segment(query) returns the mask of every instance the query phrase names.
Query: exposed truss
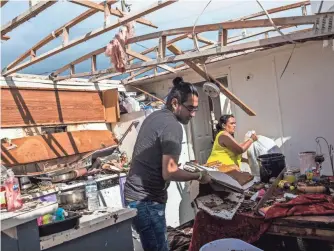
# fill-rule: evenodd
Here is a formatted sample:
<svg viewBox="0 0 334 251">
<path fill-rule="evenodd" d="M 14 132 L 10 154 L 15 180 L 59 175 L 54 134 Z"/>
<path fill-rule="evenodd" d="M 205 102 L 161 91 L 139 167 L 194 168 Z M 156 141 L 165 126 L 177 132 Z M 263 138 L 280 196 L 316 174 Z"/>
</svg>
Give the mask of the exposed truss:
<svg viewBox="0 0 334 251">
<path fill-rule="evenodd" d="M 68 41 L 68 37 L 69 29 L 80 22 L 95 14 L 98 10 L 94 9 L 90 9 L 79 16 L 75 18 L 63 26 L 59 28 L 46 37 L 22 55 L 16 60 L 7 66 L 7 68 L 3 75 L 6 76 L 10 74 L 23 69 L 38 62 L 81 43 L 123 25 L 128 22 L 138 20 L 138 22 L 144 23 L 147 25 L 152 26 L 151 22 L 145 20 L 140 17 L 147 14 L 148 14 L 173 3 L 178 0 L 168 0 L 161 3 L 155 4 L 143 11 L 130 15 L 124 17 L 117 22 L 107 25 L 103 27 L 90 32 L 78 38 Z M 60 46 L 38 56 L 36 56 L 36 51 L 49 42 L 60 35 L 64 35 L 63 38 L 63 45 Z M 30 56 L 32 56 L 30 60 L 19 65 L 18 64 Z M 110 4 L 118 1 L 113 0 L 111 1 L 106 1 Z M 104 6 L 104 2 L 99 5 Z"/>
</svg>

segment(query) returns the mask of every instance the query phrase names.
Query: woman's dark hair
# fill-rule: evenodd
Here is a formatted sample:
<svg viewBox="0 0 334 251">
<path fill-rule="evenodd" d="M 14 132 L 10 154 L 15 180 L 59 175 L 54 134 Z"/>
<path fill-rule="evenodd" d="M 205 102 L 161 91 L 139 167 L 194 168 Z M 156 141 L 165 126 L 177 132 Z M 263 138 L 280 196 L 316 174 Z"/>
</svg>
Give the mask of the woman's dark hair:
<svg viewBox="0 0 334 251">
<path fill-rule="evenodd" d="M 227 123 L 229 119 L 230 118 L 234 118 L 234 115 L 230 114 L 224 114 L 226 115 L 222 115 L 219 120 L 218 125 L 217 123 L 216 128 L 218 132 L 222 130 L 223 130 L 223 125 Z"/>
<path fill-rule="evenodd" d="M 198 97 L 198 92 L 196 88 L 190 83 L 186 82 L 184 82 L 182 77 L 177 77 L 173 79 L 173 87 L 168 95 L 166 105 L 168 109 L 172 110 L 172 106 L 171 103 L 174 98 L 176 98 L 179 104 L 182 104 L 187 101 L 188 97 L 188 95 L 194 95 Z"/>
</svg>

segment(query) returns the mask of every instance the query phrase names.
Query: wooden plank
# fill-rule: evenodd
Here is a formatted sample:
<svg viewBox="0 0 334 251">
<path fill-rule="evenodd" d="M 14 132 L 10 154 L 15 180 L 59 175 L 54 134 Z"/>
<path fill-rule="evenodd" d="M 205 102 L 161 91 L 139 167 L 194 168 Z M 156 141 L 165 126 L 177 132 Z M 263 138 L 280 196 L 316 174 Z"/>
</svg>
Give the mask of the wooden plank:
<svg viewBox="0 0 334 251">
<path fill-rule="evenodd" d="M 23 69 L 38 62 L 39 62 L 56 54 L 88 40 L 93 38 L 127 23 L 133 21 L 142 16 L 153 12 L 157 10 L 167 6 L 179 0 L 168 0 L 161 3 L 154 4 L 150 7 L 144 10 L 125 17 L 121 19 L 117 22 L 106 27 L 99 28 L 80 37 L 71 41 L 65 46 L 60 46 L 41 55 L 37 57 L 31 61 L 25 62 L 12 68 L 8 70 L 8 66 L 6 71 L 2 73 L 5 76 L 11 75 L 10 74 Z"/>
<path fill-rule="evenodd" d="M 1 27 L 1 36 L 9 32 L 25 22 L 34 17 L 57 2 L 58 1 L 47 0 L 46 1 L 42 1 L 33 6 L 28 10 L 20 15 L 16 17 Z"/>
<path fill-rule="evenodd" d="M 191 61 L 189 61 L 185 60 L 184 62 L 197 73 L 201 76 L 208 81 L 216 83 L 220 88 L 221 92 L 250 116 L 254 116 L 256 115 L 254 111 L 250 108 L 243 102 L 231 92 L 221 83 L 211 75 L 210 74 L 205 72 L 201 67 Z M 183 53 L 181 50 L 174 45 L 169 45 L 168 48 L 170 51 L 176 55 L 182 55 Z"/>
<path fill-rule="evenodd" d="M 102 93 L 97 91 L 87 92 L 46 89 L 8 88 L 1 88 L 1 128 L 39 125 L 48 125 L 74 123 L 99 122 L 104 122 L 104 108 L 101 97 Z"/>
<path fill-rule="evenodd" d="M 135 77 L 140 75 L 144 73 L 153 69 L 155 69 L 155 67 L 149 67 L 142 69 L 131 75 L 124 80 L 127 81 L 132 79 L 135 78 Z"/>
<path fill-rule="evenodd" d="M 97 56 L 95 55 L 93 55 L 91 59 L 91 71 L 94 72 L 97 70 L 97 61 L 96 60 Z"/>
<path fill-rule="evenodd" d="M 309 1 L 304 1 L 291 4 L 278 7 L 270 9 L 267 10 L 268 14 L 271 14 L 280 12 L 292 9 L 302 7 L 300 6 L 305 6 L 310 5 L 310 1 L 308 0 Z M 246 16 L 233 20 L 235 21 L 242 20 L 246 20 L 262 16 L 264 16 L 267 14 L 263 11 L 256 13 Z"/>
<path fill-rule="evenodd" d="M 86 7 L 91 8 L 98 11 L 103 11 L 104 13 L 104 7 L 100 5 L 97 3 L 91 1 L 83 0 L 85 1 L 81 0 L 69 0 L 69 2 L 75 3 L 75 4 Z"/>
<path fill-rule="evenodd" d="M 268 19 L 256 19 L 258 20 L 234 21 L 229 21 L 220 23 L 201 25 L 196 26 L 196 33 L 219 30 L 220 27 L 223 27 L 225 29 L 234 29 L 253 28 L 268 27 L 272 27 L 272 25 Z M 185 27 L 156 32 L 139 36 L 134 37 L 129 39 L 128 43 L 134 43 L 147 40 L 158 38 L 162 36 L 170 36 L 182 34 L 186 33 L 188 34 L 192 32 L 194 26 L 188 26 L 190 27 Z M 318 15 L 301 16 L 297 16 L 278 18 L 272 18 L 273 22 L 278 26 L 311 24 L 314 24 L 316 20 L 320 16 L 326 14 L 316 14 Z"/>
<path fill-rule="evenodd" d="M 81 153 L 85 153 L 117 144 L 111 131 L 105 130 L 86 130 L 84 131 L 78 131 L 58 133 L 12 139 L 11 143 L 16 145 L 17 147 L 11 150 L 7 150 L 8 143 L 2 143 L 1 146 L 2 151 L 1 154 L 1 160 L 4 165 L 9 166 L 24 164 L 54 159 Z"/>
<path fill-rule="evenodd" d="M 111 89 L 109 90 L 103 91 L 103 102 L 105 109 L 105 121 L 109 123 L 114 123 L 119 122 L 120 118 L 120 112 L 118 94 L 118 90 L 116 89 Z"/>
<path fill-rule="evenodd" d="M 62 34 L 63 28 L 67 28 L 69 29 L 98 12 L 97 10 L 91 9 L 81 14 L 57 29 L 52 32 L 36 44 L 31 48 L 29 49 L 15 60 L 7 66 L 7 70 L 12 68 L 21 62 L 28 57 L 29 57 L 31 49 L 32 50 L 37 50 L 39 49 L 54 39 Z M 108 0 L 105 2 L 111 4 L 117 2 L 117 0 Z M 104 6 L 104 2 L 103 2 L 99 4 L 103 6 Z"/>
<path fill-rule="evenodd" d="M 204 37 L 198 34 L 196 34 L 197 40 L 198 41 L 206 44 L 211 45 L 215 44 L 215 42 Z M 189 33 L 188 38 L 193 39 L 193 35 L 191 33 L 190 35 Z"/>
<path fill-rule="evenodd" d="M 0 4 L 0 8 L 2 8 L 7 2 L 8 4 L 8 0 L 1 0 Z"/>
</svg>

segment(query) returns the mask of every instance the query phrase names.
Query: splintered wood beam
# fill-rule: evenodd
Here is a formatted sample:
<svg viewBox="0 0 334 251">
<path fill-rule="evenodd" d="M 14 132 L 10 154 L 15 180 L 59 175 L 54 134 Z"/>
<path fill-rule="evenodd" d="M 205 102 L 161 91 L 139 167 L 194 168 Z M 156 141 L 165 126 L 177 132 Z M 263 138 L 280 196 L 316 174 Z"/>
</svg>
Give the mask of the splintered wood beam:
<svg viewBox="0 0 334 251">
<path fill-rule="evenodd" d="M 20 15 L 16 17 L 1 27 L 1 36 L 2 36 L 11 31 L 20 25 L 39 14 L 39 13 L 48 8 L 57 2 L 58 1 L 49 0 L 47 1 L 42 1 L 31 7 L 31 8 Z"/>
<path fill-rule="evenodd" d="M 10 69 L 14 67 L 24 60 L 30 55 L 30 51 L 33 50 L 37 51 L 39 49 L 53 40 L 58 37 L 62 34 L 64 28 L 70 29 L 71 28 L 93 15 L 97 13 L 99 11 L 92 9 L 90 9 L 71 20 L 64 25 L 55 30 L 36 44 L 31 48 L 29 49 L 15 60 L 7 66 L 7 69 Z M 119 0 L 107 0 L 106 3 L 113 4 L 111 3 L 115 3 Z M 104 6 L 104 2 L 103 2 L 99 5 Z"/>
<path fill-rule="evenodd" d="M 142 89 L 138 87 L 134 86 L 131 85 L 131 88 L 133 88 L 151 97 L 165 104 L 165 101 L 157 97 Z"/>
<path fill-rule="evenodd" d="M 144 61 L 147 62 L 151 61 L 151 58 L 145 56 L 141 54 L 130 50 L 126 50 L 126 52 L 127 54 Z M 175 73 L 175 69 L 173 69 L 173 68 L 163 64 L 158 66 L 163 69 L 164 69 L 173 73 Z"/>
<path fill-rule="evenodd" d="M 0 8 L 3 7 L 7 2 L 8 4 L 8 0 L 1 0 L 0 4 Z"/>
<path fill-rule="evenodd" d="M 211 75 L 210 74 L 205 72 L 200 66 L 190 60 L 185 60 L 184 63 L 186 64 L 202 77 L 208 81 L 215 83 L 220 89 L 222 93 L 238 106 L 249 115 L 251 116 L 255 116 L 256 115 L 254 111 L 250 108 L 243 102 L 237 97 L 221 83 Z M 172 45 L 167 46 L 169 50 L 176 55 L 181 55 L 184 53 L 179 48 L 172 44 Z"/>
<path fill-rule="evenodd" d="M 272 14 L 288 10 L 298 8 L 302 6 L 305 6 L 310 5 L 310 1 L 308 0 L 309 1 L 304 1 L 291 4 L 278 7 L 270 9 L 267 10 L 268 14 Z M 260 12 L 259 12 L 246 16 L 236 19 L 235 19 L 232 21 L 246 20 L 258 17 L 264 16 L 267 14 L 263 11 L 262 11 Z"/>
<path fill-rule="evenodd" d="M 150 14 L 150 13 L 174 3 L 179 0 L 168 0 L 163 2 L 154 4 L 150 7 L 144 10 L 125 17 L 112 24 L 105 27 L 100 28 L 90 32 L 80 37 L 70 41 L 68 43 L 66 46 L 60 46 L 43 54 L 38 56 L 32 61 L 25 62 L 10 69 L 7 68 L 3 74 L 5 77 L 11 74 L 50 57 L 58 53 L 73 47 L 81 43 L 98 36 L 123 25 L 127 23 L 135 20 L 144 15 Z"/>
<path fill-rule="evenodd" d="M 271 22 L 267 19 L 255 19 L 257 20 L 235 21 L 229 21 L 220 23 L 201 25 L 196 26 L 196 33 L 206 32 L 219 30 L 221 26 L 225 29 L 236 29 L 251 28 L 272 27 Z M 156 32 L 139 36 L 134 37 L 129 39 L 127 43 L 134 43 L 147 40 L 158 38 L 162 36 L 171 36 L 176 35 L 183 34 L 187 33 L 188 34 L 192 32 L 194 26 L 188 26 L 190 27 L 185 27 Z M 314 24 L 319 17 L 326 15 L 325 13 L 321 14 L 305 16 L 297 16 L 278 18 L 273 18 L 272 21 L 278 26 L 283 26 L 292 25 L 294 26 L 299 25 L 310 24 Z"/>
<path fill-rule="evenodd" d="M 96 3 L 91 1 L 81 0 L 70 0 L 70 2 L 86 7 L 91 8 L 97 11 L 105 12 L 105 10 L 104 6 L 102 6 Z M 147 20 L 144 18 L 139 18 L 135 21 L 137 22 L 150 27 L 157 28 L 159 28 L 158 27 L 148 20 Z M 117 9 L 109 8 L 109 14 L 119 17 L 123 17 L 127 14 Z"/>
</svg>

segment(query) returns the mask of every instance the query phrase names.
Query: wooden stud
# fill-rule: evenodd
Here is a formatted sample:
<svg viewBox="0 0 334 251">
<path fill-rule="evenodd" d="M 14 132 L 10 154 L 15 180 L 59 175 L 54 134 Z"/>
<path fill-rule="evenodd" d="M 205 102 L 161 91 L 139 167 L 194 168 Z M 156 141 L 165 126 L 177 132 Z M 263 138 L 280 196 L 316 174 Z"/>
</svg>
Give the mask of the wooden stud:
<svg viewBox="0 0 334 251">
<path fill-rule="evenodd" d="M 5 77 L 13 73 L 23 69 L 29 66 L 41 61 L 54 55 L 65 50 L 75 46 L 81 43 L 100 35 L 125 24 L 129 22 L 133 21 L 144 15 L 146 15 L 176 2 L 178 0 L 167 0 L 162 3 L 158 4 L 154 4 L 150 7 L 144 10 L 125 17 L 121 19 L 117 22 L 108 26 L 97 29 L 69 42 L 66 46 L 61 46 L 51 50 L 43 54 L 38 57 L 36 57 L 34 61 L 25 62 L 10 69 L 9 70 L 7 66 L 7 71 L 2 73 Z"/>
<path fill-rule="evenodd" d="M 104 27 L 105 27 L 110 24 L 111 9 L 111 5 L 110 5 L 106 3 L 104 9 Z"/>
<path fill-rule="evenodd" d="M 10 39 L 10 37 L 6 35 L 2 35 L 4 36 L 1 36 L 1 40 L 5 40 L 6 41 Z"/>
<path fill-rule="evenodd" d="M 75 73 L 75 65 L 71 65 L 70 68 L 70 75 L 76 74 Z"/>
<path fill-rule="evenodd" d="M 33 61 L 36 56 L 36 50 L 31 50 L 30 53 L 31 61 L 32 59 Z"/>
<path fill-rule="evenodd" d="M 243 110 L 249 115 L 251 116 L 255 116 L 256 115 L 254 111 L 250 108 L 231 92 L 221 83 L 211 75 L 210 74 L 205 72 L 200 66 L 193 62 L 189 60 L 185 60 L 184 62 L 197 73 L 202 77 L 208 81 L 215 83 L 220 87 L 222 93 L 233 102 Z M 178 48 L 173 44 L 168 46 L 169 50 L 176 55 L 181 55 L 184 53 Z"/>
<path fill-rule="evenodd" d="M 94 72 L 97 70 L 97 59 L 96 61 L 97 57 L 98 56 L 94 55 L 91 57 L 91 71 Z"/>
<path fill-rule="evenodd" d="M 307 15 L 307 10 L 306 5 L 302 5 L 301 9 L 302 7 L 302 15 L 305 16 Z"/>
<path fill-rule="evenodd" d="M 65 27 L 63 29 L 62 38 L 63 36 L 62 45 L 65 46 L 68 44 L 69 40 L 69 28 Z"/>
</svg>

